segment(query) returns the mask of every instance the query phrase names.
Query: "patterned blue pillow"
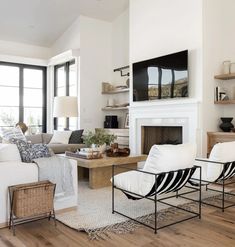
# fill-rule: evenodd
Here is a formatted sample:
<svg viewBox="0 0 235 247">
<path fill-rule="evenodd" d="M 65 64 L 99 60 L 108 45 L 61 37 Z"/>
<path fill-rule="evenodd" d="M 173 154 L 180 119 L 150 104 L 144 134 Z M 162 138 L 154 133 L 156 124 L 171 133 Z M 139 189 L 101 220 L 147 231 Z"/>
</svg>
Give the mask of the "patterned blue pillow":
<svg viewBox="0 0 235 247">
<path fill-rule="evenodd" d="M 33 160 L 34 159 L 45 157 L 51 157 L 50 151 L 49 150 L 46 144 L 34 144 L 28 143 L 22 140 L 13 138 L 10 141 L 11 143 L 16 144 L 19 150 L 21 157 L 22 162 L 31 163 Z"/>
</svg>

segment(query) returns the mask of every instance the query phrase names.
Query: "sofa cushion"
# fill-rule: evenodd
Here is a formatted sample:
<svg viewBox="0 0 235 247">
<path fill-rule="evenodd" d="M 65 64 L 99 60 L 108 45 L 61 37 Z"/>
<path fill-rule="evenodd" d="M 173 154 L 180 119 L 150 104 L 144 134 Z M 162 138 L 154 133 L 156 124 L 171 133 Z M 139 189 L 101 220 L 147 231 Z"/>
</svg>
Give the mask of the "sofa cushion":
<svg viewBox="0 0 235 247">
<path fill-rule="evenodd" d="M 82 129 L 80 130 L 78 130 L 72 131 L 72 133 L 69 140 L 69 144 L 76 144 L 83 143 L 82 136 L 84 130 Z"/>
<path fill-rule="evenodd" d="M 1 166 L 1 162 L 13 161 L 17 161 L 21 162 L 21 157 L 18 149 L 16 145 L 14 144 L 0 144 L 0 164 Z"/>
<path fill-rule="evenodd" d="M 36 135 L 32 135 L 26 136 L 27 141 L 28 141 L 33 144 L 43 143 L 42 142 L 42 134 L 34 134 Z"/>
<path fill-rule="evenodd" d="M 69 139 L 71 135 L 72 131 L 60 131 L 54 130 L 54 131 L 51 141 L 49 142 L 50 144 L 54 143 L 67 144 L 69 143 Z"/>
<path fill-rule="evenodd" d="M 153 145 L 150 151 L 144 166 L 143 170 L 146 171 L 156 173 L 156 171 L 159 172 L 166 172 L 174 170 L 188 168 L 193 167 L 195 158 L 196 156 L 196 145 L 194 144 L 181 144 L 179 145 Z"/>
<path fill-rule="evenodd" d="M 50 157 L 51 155 L 47 145 L 43 144 L 34 144 L 28 143 L 22 140 L 12 138 L 10 141 L 16 144 L 19 150 L 22 162 L 24 162 L 28 163 L 33 161 L 33 159 L 44 157 Z"/>
<path fill-rule="evenodd" d="M 53 134 L 46 133 L 42 133 L 42 142 L 43 144 L 47 144 L 51 141 Z"/>
<path fill-rule="evenodd" d="M 1 135 L 3 139 L 4 140 L 8 141 L 13 138 L 14 138 L 26 141 L 26 137 L 24 135 L 20 127 L 18 125 L 17 127 L 9 129 L 2 129 L 1 131 Z"/>
<path fill-rule="evenodd" d="M 67 151 L 76 152 L 78 149 L 83 148 L 86 146 L 83 144 L 54 144 L 49 143 L 49 144 L 46 145 L 51 149 L 52 149 L 55 154 L 64 153 Z"/>
</svg>

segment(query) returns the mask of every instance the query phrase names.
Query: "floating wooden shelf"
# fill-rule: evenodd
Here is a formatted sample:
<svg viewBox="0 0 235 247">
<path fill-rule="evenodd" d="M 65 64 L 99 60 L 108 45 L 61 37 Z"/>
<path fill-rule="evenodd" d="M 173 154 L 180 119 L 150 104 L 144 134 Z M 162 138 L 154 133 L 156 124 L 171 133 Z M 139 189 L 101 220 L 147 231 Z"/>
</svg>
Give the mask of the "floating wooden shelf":
<svg viewBox="0 0 235 247">
<path fill-rule="evenodd" d="M 125 88 L 123 89 L 119 89 L 106 92 L 102 92 L 102 94 L 116 94 L 120 93 L 129 92 L 129 88 Z"/>
<path fill-rule="evenodd" d="M 101 109 L 104 111 L 110 111 L 123 110 L 128 110 L 128 107 L 105 107 Z"/>
<path fill-rule="evenodd" d="M 224 80 L 228 80 L 235 79 L 235 73 L 229 73 L 231 74 L 227 74 L 215 75 L 214 78 L 217 79 Z"/>
<path fill-rule="evenodd" d="M 222 101 L 216 101 L 213 103 L 218 104 L 235 104 L 235 100 L 226 100 Z"/>
</svg>

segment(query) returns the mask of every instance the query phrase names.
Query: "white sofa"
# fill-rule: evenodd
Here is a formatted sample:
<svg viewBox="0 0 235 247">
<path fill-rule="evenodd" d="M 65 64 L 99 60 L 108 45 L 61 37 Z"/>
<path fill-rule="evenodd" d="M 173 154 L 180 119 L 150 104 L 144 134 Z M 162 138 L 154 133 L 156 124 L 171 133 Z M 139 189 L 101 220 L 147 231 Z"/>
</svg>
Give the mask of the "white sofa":
<svg viewBox="0 0 235 247">
<path fill-rule="evenodd" d="M 8 186 L 25 183 L 34 182 L 38 181 L 38 168 L 36 164 L 30 163 L 25 163 L 21 162 L 20 154 L 15 144 L 0 144 L 0 227 L 6 226 L 9 218 L 9 205 Z M 72 167 L 73 184 L 75 193 L 73 196 L 65 197 L 60 198 L 55 200 L 55 209 L 58 213 L 58 210 L 69 208 L 77 206 L 77 189 L 78 185 L 77 176 L 77 166 L 76 161 L 70 160 Z"/>
</svg>

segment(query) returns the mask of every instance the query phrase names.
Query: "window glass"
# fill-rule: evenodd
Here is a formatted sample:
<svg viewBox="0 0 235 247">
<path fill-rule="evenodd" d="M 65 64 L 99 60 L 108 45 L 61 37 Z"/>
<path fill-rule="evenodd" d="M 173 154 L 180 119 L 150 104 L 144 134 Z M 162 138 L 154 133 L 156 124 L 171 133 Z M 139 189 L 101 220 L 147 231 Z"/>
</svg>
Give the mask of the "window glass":
<svg viewBox="0 0 235 247">
<path fill-rule="evenodd" d="M 46 119 L 43 119 L 43 114 L 45 115 L 46 109 L 43 100 L 44 85 L 47 84 L 43 81 L 46 77 L 45 67 L 35 66 L 30 66 L 22 64 L 12 64 L 8 63 L 0 62 L 0 126 L 7 127 L 13 126 L 20 121 L 23 121 L 25 124 L 34 128 L 33 132 L 38 133 L 42 131 L 42 130 L 46 131 Z"/>
<path fill-rule="evenodd" d="M 19 86 L 19 67 L 10 66 L 4 65 L 0 65 L 0 85 L 15 86 Z"/>
<path fill-rule="evenodd" d="M 0 105 L 0 126 L 3 127 L 11 127 L 15 126 L 19 119 L 19 107 L 1 107 Z"/>
<path fill-rule="evenodd" d="M 24 69 L 24 87 L 35 88 L 40 88 L 40 90 L 43 86 L 42 84 L 43 82 L 43 72 L 40 70 L 34 69 L 30 69 L 26 68 L 28 69 Z"/>
<path fill-rule="evenodd" d="M 19 106 L 19 87 L 8 87 L 0 86 L 0 106 Z"/>
<path fill-rule="evenodd" d="M 24 91 L 24 106 L 27 107 L 42 107 L 43 105 L 42 94 L 42 90 L 36 89 L 29 89 L 25 88 Z"/>
</svg>

